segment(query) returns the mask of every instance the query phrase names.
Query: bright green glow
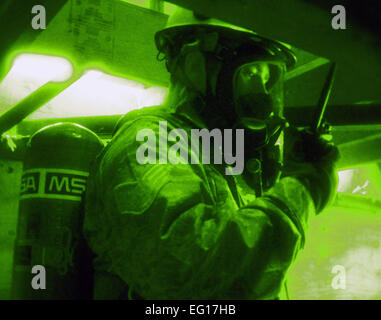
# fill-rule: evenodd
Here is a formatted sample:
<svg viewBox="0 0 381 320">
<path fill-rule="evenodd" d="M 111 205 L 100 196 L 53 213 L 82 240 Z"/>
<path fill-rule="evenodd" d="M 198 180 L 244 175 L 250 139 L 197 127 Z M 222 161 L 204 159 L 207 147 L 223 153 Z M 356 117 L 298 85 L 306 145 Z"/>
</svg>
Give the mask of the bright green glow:
<svg viewBox="0 0 381 320">
<path fill-rule="evenodd" d="M 292 299 L 381 299 L 381 221 L 379 215 L 381 211 L 380 203 L 381 193 L 380 170 L 376 163 L 375 163 L 368 165 L 348 170 L 339 171 L 338 200 L 334 204 L 311 221 L 311 225 L 307 237 L 306 247 L 300 254 L 295 263 L 291 268 L 288 279 L 288 286 Z M 338 265 L 344 267 L 346 274 L 346 289 L 336 289 L 332 288 L 332 282 L 336 274 L 332 273 L 332 268 Z"/>
<path fill-rule="evenodd" d="M 111 115 L 124 114 L 134 109 L 140 108 L 144 106 L 157 105 L 162 103 L 167 93 L 167 88 L 153 86 L 147 87 L 143 83 L 111 75 L 95 70 L 88 70 L 82 77 L 40 109 L 29 117 L 29 119 L 54 118 L 65 117 L 88 116 Z"/>
<path fill-rule="evenodd" d="M 377 207 L 374 208 L 374 212 L 360 209 L 351 209 L 346 207 L 332 206 L 313 219 L 307 237 L 306 247 L 299 255 L 289 273 L 288 286 L 292 299 L 381 299 L 381 238 L 380 234 L 381 222 L 379 215 L 381 208 L 377 213 Z M 346 289 L 335 289 L 331 286 L 335 276 L 332 272 L 332 268 L 336 265 L 344 266 L 346 273 Z M 356 206 L 354 198 L 348 207 Z M 361 201 L 357 207 L 362 206 Z M 364 196 L 356 195 L 360 198 Z"/>
<path fill-rule="evenodd" d="M 147 0 L 124 0 L 122 1 L 127 2 L 141 7 L 145 7 L 148 8 L 149 6 L 149 1 Z"/>
<path fill-rule="evenodd" d="M 343 170 L 338 172 L 339 180 L 337 191 L 343 193 L 349 193 L 362 195 L 366 195 L 377 198 L 381 198 L 381 184 L 380 179 L 381 175 L 377 163 L 376 163 L 347 170 Z"/>
<path fill-rule="evenodd" d="M 51 81 L 56 82 L 60 82 L 68 80 L 72 76 L 73 72 L 73 68 L 71 64 L 67 59 L 60 57 L 26 53 L 20 55 L 16 58 L 12 67 L 9 73 L 13 73 L 15 77 L 24 77 L 33 78 L 39 81 L 49 82 Z"/>
<path fill-rule="evenodd" d="M 339 192 L 346 192 L 351 186 L 353 180 L 354 174 L 354 170 L 352 169 L 348 169 L 350 170 L 343 170 L 338 172 L 338 176 L 339 178 L 337 190 Z"/>
<path fill-rule="evenodd" d="M 67 59 L 55 56 L 44 55 L 29 53 L 24 53 L 16 56 L 14 60 L 11 68 L 3 80 L 0 84 L 0 112 L 2 112 L 9 108 L 48 82 L 59 82 L 68 80 L 73 75 L 73 69 L 72 65 Z"/>
</svg>

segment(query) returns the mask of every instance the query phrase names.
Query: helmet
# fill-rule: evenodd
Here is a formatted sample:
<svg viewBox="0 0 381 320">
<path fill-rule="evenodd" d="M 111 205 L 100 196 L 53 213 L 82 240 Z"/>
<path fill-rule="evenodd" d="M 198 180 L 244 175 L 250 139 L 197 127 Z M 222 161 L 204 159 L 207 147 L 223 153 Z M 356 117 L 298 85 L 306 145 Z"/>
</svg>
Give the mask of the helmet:
<svg viewBox="0 0 381 320">
<path fill-rule="evenodd" d="M 249 39 L 259 46 L 266 50 L 269 55 L 274 57 L 274 59 L 279 59 L 284 61 L 288 70 L 294 66 L 296 62 L 296 57 L 291 50 L 291 46 L 285 43 L 260 36 L 251 30 L 228 23 L 218 19 L 206 17 L 190 10 L 181 7 L 177 7 L 174 13 L 169 17 L 165 28 L 157 32 L 155 36 L 155 42 L 159 51 L 162 52 L 167 41 L 175 39 L 178 35 L 182 36 L 193 31 L 197 28 L 204 28 L 213 31 L 217 31 L 220 33 L 232 38 L 244 38 Z"/>
</svg>

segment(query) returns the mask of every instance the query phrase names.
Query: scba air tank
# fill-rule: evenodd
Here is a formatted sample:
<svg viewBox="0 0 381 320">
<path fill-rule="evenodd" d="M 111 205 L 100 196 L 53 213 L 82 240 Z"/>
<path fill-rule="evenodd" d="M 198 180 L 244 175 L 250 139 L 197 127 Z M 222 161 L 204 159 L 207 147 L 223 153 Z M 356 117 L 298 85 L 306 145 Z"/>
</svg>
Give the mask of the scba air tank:
<svg viewBox="0 0 381 320">
<path fill-rule="evenodd" d="M 94 133 L 88 129 L 74 123 L 59 123 L 41 129 L 30 138 L 24 163 L 20 194 L 18 225 L 14 254 L 12 292 L 12 299 L 70 299 L 91 298 L 91 279 L 90 256 L 82 236 L 83 208 L 82 200 L 85 190 L 91 164 L 102 149 L 104 145 L 101 139 Z"/>
</svg>

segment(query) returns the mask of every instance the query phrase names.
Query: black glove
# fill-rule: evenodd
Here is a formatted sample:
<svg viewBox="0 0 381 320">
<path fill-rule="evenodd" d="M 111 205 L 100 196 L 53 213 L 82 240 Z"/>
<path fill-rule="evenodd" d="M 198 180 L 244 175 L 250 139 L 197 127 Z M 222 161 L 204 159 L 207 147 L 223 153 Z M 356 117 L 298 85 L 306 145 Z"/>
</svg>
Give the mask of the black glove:
<svg viewBox="0 0 381 320">
<path fill-rule="evenodd" d="M 326 139 L 331 135 L 318 135 L 307 130 L 303 130 L 299 131 L 293 128 L 288 128 L 285 133 L 285 147 L 283 176 L 291 176 L 300 180 L 307 188 L 310 192 L 315 204 L 316 212 L 319 213 L 332 201 L 335 195 L 338 181 L 337 177 L 337 173 L 335 169 L 335 164 L 339 158 L 338 148 Z"/>
</svg>

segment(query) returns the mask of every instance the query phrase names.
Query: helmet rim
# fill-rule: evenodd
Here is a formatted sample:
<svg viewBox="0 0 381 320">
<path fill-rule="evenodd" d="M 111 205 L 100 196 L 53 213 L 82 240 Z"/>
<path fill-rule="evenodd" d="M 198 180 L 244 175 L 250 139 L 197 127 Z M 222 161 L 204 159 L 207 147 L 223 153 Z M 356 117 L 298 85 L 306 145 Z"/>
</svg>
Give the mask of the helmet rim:
<svg viewBox="0 0 381 320">
<path fill-rule="evenodd" d="M 206 29 L 212 31 L 216 31 L 222 34 L 230 34 L 244 38 L 248 38 L 253 41 L 257 45 L 268 51 L 270 55 L 277 56 L 280 60 L 284 60 L 288 71 L 294 67 L 297 61 L 296 57 L 292 50 L 290 45 L 281 42 L 277 40 L 273 40 L 266 37 L 261 36 L 253 31 L 237 27 L 237 29 L 230 28 L 222 25 L 212 24 L 194 24 L 171 26 L 165 28 L 155 33 L 155 41 L 156 47 L 160 52 L 161 48 L 160 43 L 163 36 L 168 36 L 172 38 L 179 34 L 191 32 L 198 28 Z"/>
<path fill-rule="evenodd" d="M 269 52 L 270 55 L 278 56 L 280 59 L 285 61 L 287 69 L 288 70 L 292 69 L 295 65 L 297 60 L 295 54 L 294 54 L 290 45 L 280 41 L 261 36 L 257 33 L 249 29 L 243 28 L 218 19 L 205 17 L 206 18 L 201 20 L 195 17 L 195 13 L 193 11 L 179 7 L 175 13 L 169 17 L 166 27 L 155 33 L 155 43 L 158 50 L 160 51 L 160 43 L 164 35 L 168 36 L 171 38 L 181 33 L 191 32 L 197 28 L 202 28 L 213 31 L 213 30 L 223 34 L 230 34 L 230 35 L 249 38 L 254 41 L 257 45 L 262 47 Z"/>
</svg>

